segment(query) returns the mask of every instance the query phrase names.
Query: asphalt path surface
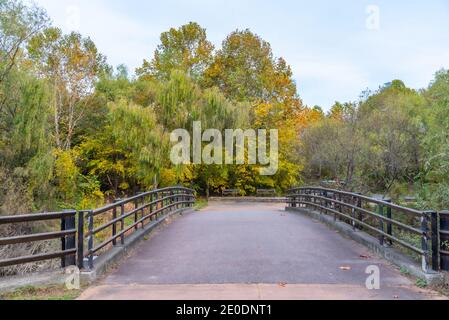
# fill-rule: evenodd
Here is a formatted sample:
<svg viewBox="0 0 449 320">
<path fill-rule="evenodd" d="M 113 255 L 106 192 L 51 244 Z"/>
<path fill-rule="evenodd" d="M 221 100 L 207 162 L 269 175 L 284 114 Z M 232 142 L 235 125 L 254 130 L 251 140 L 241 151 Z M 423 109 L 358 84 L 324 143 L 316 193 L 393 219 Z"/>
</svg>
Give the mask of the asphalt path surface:
<svg viewBox="0 0 449 320">
<path fill-rule="evenodd" d="M 312 299 L 437 299 L 442 297 L 433 292 L 416 288 L 413 282 L 384 260 L 370 253 L 367 249 L 324 225 L 298 213 L 286 212 L 284 206 L 278 204 L 234 203 L 215 202 L 200 211 L 184 215 L 138 246 L 131 256 L 121 263 L 119 267 L 98 284 L 84 292 L 80 299 Z M 370 290 L 366 289 L 367 268 L 374 265 L 380 269 L 381 290 Z"/>
</svg>

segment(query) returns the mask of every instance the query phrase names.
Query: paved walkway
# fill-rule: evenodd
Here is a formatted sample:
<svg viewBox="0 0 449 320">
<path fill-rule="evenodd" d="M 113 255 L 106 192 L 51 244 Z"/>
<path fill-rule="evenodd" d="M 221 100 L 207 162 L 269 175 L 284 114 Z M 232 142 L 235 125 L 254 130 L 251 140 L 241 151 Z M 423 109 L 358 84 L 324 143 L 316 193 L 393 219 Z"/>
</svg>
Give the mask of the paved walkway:
<svg viewBox="0 0 449 320">
<path fill-rule="evenodd" d="M 345 238 L 322 224 L 299 214 L 285 212 L 283 205 L 271 204 L 220 203 L 216 202 L 199 212 L 189 214 L 175 221 L 148 241 L 141 244 L 130 258 L 98 285 L 84 292 L 80 299 L 258 299 L 429 299 L 440 298 L 434 293 L 416 288 L 413 283 L 386 262 L 372 255 L 362 246 Z M 367 290 L 365 284 L 367 276 L 366 268 L 371 265 L 377 265 L 381 271 L 381 290 Z"/>
</svg>

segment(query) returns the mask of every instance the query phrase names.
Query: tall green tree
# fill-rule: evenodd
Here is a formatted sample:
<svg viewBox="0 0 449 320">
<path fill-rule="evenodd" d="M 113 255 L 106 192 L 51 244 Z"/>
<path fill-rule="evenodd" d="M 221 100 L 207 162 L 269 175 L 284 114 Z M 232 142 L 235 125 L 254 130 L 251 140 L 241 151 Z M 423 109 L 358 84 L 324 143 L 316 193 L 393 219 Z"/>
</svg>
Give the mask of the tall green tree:
<svg viewBox="0 0 449 320">
<path fill-rule="evenodd" d="M 212 54 L 215 47 L 207 39 L 206 30 L 196 23 L 191 22 L 177 29 L 173 28 L 166 32 L 162 33 L 160 38 L 161 42 L 154 54 L 154 58 L 149 62 L 145 60 L 143 66 L 137 70 L 138 75 L 143 76 L 149 76 L 154 77 L 160 80 L 166 80 L 170 78 L 172 71 L 177 70 L 182 71 L 194 79 L 198 79 L 203 76 L 204 71 L 210 64 L 212 60 Z"/>
<path fill-rule="evenodd" d="M 230 34 L 223 43 L 221 48 L 217 53 L 211 66 L 207 69 L 205 77 L 205 84 L 209 86 L 217 86 L 229 98 L 238 101 L 249 101 L 253 102 L 258 101 L 283 103 L 288 104 L 293 102 L 298 103 L 297 98 L 296 86 L 292 78 L 292 71 L 284 59 L 274 57 L 270 44 L 262 39 L 258 36 L 247 29 L 242 31 L 238 30 Z"/>
<path fill-rule="evenodd" d="M 31 39 L 28 48 L 31 57 L 37 68 L 37 72 L 47 79 L 52 86 L 54 117 L 54 136 L 56 145 L 59 149 L 68 150 L 72 147 L 74 137 L 81 122 L 91 106 L 92 92 L 99 75 L 105 66 L 105 58 L 98 51 L 92 40 L 88 38 L 84 38 L 78 33 L 63 35 L 60 29 L 54 28 L 49 28 Z"/>
<path fill-rule="evenodd" d="M 168 137 L 162 132 L 162 128 L 158 125 L 156 116 L 152 108 L 143 108 L 124 99 L 114 103 L 110 103 L 106 124 L 93 137 L 86 137 L 85 141 L 78 147 L 87 176 L 99 177 L 104 189 L 115 195 L 130 193 L 151 188 L 157 179 L 168 155 Z"/>
<path fill-rule="evenodd" d="M 0 213 L 13 213 L 31 211 L 35 205 L 39 207 L 47 205 L 45 201 L 52 196 L 49 183 L 52 173 L 52 164 L 51 145 L 48 140 L 49 128 L 48 124 L 49 114 L 48 104 L 49 100 L 48 87 L 44 81 L 34 78 L 27 67 L 28 64 L 25 47 L 30 38 L 40 32 L 47 24 L 48 19 L 43 10 L 34 6 L 26 6 L 20 1 L 0 0 L 0 172 L 0 183 L 2 187 L 0 191 Z"/>
<path fill-rule="evenodd" d="M 425 135 L 423 139 L 424 159 L 424 168 L 420 175 L 422 184 L 421 196 L 424 206 L 429 209 L 435 209 L 437 205 L 439 209 L 445 209 L 449 208 L 449 144 L 449 71 L 443 69 L 436 73 L 435 78 L 424 93 L 424 95 L 430 108 L 426 114 L 426 125 L 423 129 Z"/>
<path fill-rule="evenodd" d="M 23 56 L 25 46 L 32 37 L 40 33 L 48 24 L 48 18 L 44 10 L 34 5 L 27 6 L 20 1 L 14 0 L 0 0 L 0 83 L 3 82 L 17 62 L 17 59 Z M 0 91 L 0 102 L 2 96 Z"/>
</svg>

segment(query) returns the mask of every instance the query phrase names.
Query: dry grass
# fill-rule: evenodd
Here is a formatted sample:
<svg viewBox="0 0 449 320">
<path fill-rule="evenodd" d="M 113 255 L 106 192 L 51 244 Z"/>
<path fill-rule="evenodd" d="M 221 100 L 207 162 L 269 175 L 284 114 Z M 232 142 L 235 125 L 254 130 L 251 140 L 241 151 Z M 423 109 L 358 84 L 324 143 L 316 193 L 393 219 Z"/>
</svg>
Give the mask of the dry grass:
<svg viewBox="0 0 449 320">
<path fill-rule="evenodd" d="M 0 260 L 5 259 L 38 254 L 60 250 L 61 241 L 56 240 L 52 240 L 50 241 L 45 241 L 22 244 L 4 246 L 0 246 Z M 3 268 L 0 268 L 0 277 L 5 276 L 9 276 L 20 275 L 49 270 L 55 268 L 60 265 L 59 261 L 54 260 L 52 261 L 46 261 Z M 10 237 L 18 235 L 23 235 L 35 233 L 35 230 L 50 230 L 51 228 L 47 225 L 35 225 L 31 227 L 27 225 L 12 225 L 2 226 L 0 230 L 0 235 L 3 237 Z"/>
<path fill-rule="evenodd" d="M 8 293 L 0 294 L 0 299 L 7 300 L 74 300 L 80 296 L 82 290 L 68 290 L 63 286 L 51 286 L 39 288 L 29 286 L 25 287 L 19 288 L 12 292 Z"/>
</svg>

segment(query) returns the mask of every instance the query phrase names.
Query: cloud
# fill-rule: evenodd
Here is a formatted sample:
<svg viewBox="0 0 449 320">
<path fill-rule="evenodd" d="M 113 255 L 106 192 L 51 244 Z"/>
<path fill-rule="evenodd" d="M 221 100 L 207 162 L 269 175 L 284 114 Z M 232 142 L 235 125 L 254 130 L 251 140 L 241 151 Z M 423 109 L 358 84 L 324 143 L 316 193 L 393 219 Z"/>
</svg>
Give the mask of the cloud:
<svg viewBox="0 0 449 320">
<path fill-rule="evenodd" d="M 45 8 L 54 21 L 55 25 L 62 28 L 64 32 L 79 31 L 84 35 L 92 38 L 101 52 L 108 56 L 108 62 L 113 65 L 117 65 L 125 62 L 132 71 L 139 66 L 144 58 L 151 57 L 158 42 L 160 33 L 143 22 L 128 16 L 124 13 L 119 12 L 111 7 L 106 0 L 95 0 L 97 1 L 79 0 L 70 2 L 49 0 L 38 0 L 37 3 Z M 78 26 L 75 31 L 73 26 Z"/>
<path fill-rule="evenodd" d="M 132 71 L 141 64 L 144 58 L 150 58 L 159 43 L 160 33 L 190 21 L 196 21 L 208 30 L 209 37 L 217 46 L 233 30 L 249 27 L 271 43 L 276 55 L 285 57 L 292 66 L 301 97 L 309 105 L 317 104 L 327 109 L 336 101 L 356 101 L 362 91 L 368 87 L 375 90 L 381 85 L 394 79 L 401 79 L 408 85 L 416 89 L 426 87 L 436 71 L 443 67 L 449 68 L 449 43 L 445 41 L 449 27 L 449 13 L 447 0 L 429 0 L 425 3 L 420 1 L 397 2 L 377 0 L 380 10 L 380 30 L 371 31 L 366 28 L 366 5 L 372 3 L 367 1 L 357 2 L 346 0 L 337 3 L 326 1 L 301 1 L 257 2 L 253 0 L 243 3 L 237 0 L 217 1 L 198 0 L 186 2 L 178 0 L 159 1 L 119 0 L 36 0 L 47 9 L 56 26 L 61 26 L 67 33 L 73 25 L 73 8 L 78 8 L 80 32 L 94 40 L 101 52 L 107 55 L 110 65 L 125 63 Z"/>
</svg>

